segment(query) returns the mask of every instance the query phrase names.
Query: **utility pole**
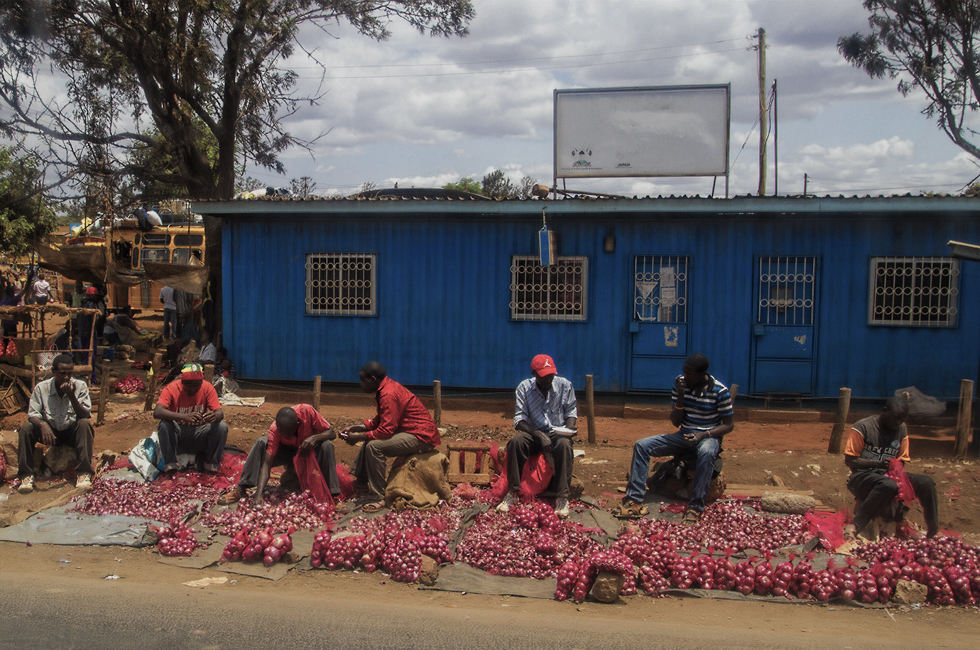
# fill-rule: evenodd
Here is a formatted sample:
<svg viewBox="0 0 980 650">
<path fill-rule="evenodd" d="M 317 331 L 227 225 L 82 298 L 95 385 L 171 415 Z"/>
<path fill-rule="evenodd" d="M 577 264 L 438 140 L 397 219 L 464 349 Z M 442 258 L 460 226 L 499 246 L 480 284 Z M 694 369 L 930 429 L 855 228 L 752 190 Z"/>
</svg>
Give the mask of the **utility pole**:
<svg viewBox="0 0 980 650">
<path fill-rule="evenodd" d="M 772 85 L 773 109 L 774 139 L 774 195 L 778 197 L 778 104 L 777 81 L 775 78 Z"/>
<path fill-rule="evenodd" d="M 758 30 L 759 74 L 759 114 L 760 130 L 759 153 L 759 180 L 758 195 L 763 197 L 766 193 L 767 149 L 766 139 L 768 127 L 766 99 L 766 84 L 765 31 L 761 26 Z"/>
</svg>

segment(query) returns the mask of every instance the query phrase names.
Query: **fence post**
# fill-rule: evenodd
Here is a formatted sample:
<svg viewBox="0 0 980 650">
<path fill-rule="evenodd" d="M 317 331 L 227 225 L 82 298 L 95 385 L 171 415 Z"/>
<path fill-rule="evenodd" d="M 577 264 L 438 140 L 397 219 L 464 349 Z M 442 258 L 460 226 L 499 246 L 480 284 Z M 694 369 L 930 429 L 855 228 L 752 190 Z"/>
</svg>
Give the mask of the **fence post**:
<svg viewBox="0 0 980 650">
<path fill-rule="evenodd" d="M 100 380 L 97 418 L 96 425 L 100 425 L 104 423 L 108 396 L 110 389 L 109 385 L 110 369 L 108 361 L 103 360 Z"/>
<path fill-rule="evenodd" d="M 441 395 L 441 380 L 434 380 L 433 383 L 434 407 L 434 422 L 437 427 L 441 427 L 442 406 Z"/>
<path fill-rule="evenodd" d="M 313 392 L 313 403 L 312 405 L 315 410 L 319 410 L 321 401 L 321 376 L 317 375 L 314 379 Z"/>
<path fill-rule="evenodd" d="M 835 422 L 831 435 L 827 453 L 834 454 L 839 454 L 841 451 L 841 445 L 846 421 L 849 411 L 849 407 L 851 392 L 851 388 L 842 387 L 840 390 Z"/>
<path fill-rule="evenodd" d="M 149 385 L 147 388 L 147 395 L 144 407 L 144 412 L 150 411 L 153 407 L 153 401 L 159 380 L 159 374 L 161 370 L 162 358 L 162 353 L 156 353 L 153 358 L 151 366 L 152 376 L 149 381 Z"/>
<path fill-rule="evenodd" d="M 961 382 L 961 386 L 954 452 L 954 458 L 964 458 L 967 454 L 970 438 L 972 414 L 972 405 L 974 382 L 964 378 Z"/>
<path fill-rule="evenodd" d="M 593 381 L 593 375 L 590 374 L 586 376 L 586 394 L 588 434 L 588 443 L 595 443 L 596 439 L 595 412 Z"/>
</svg>

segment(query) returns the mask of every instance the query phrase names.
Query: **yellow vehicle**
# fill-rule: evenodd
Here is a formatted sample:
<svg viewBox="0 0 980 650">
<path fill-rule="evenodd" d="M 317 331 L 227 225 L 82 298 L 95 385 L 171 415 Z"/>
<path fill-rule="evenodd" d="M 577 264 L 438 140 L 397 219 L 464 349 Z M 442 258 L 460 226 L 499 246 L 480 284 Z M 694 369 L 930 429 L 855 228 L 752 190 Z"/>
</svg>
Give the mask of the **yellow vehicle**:
<svg viewBox="0 0 980 650">
<path fill-rule="evenodd" d="M 111 237 L 114 257 L 122 267 L 122 256 L 128 253 L 129 269 L 144 269 L 144 262 L 157 262 L 183 265 L 205 262 L 205 241 L 204 226 L 199 224 L 174 224 L 159 226 L 145 232 L 135 228 L 116 227 L 112 230 Z M 118 308 L 127 303 L 136 310 L 162 311 L 159 295 L 164 285 L 145 278 L 140 284 L 128 287 L 116 286 L 109 289 L 109 293 Z M 196 262 L 190 261 L 193 256 Z"/>
<path fill-rule="evenodd" d="M 205 262 L 205 233 L 203 224 L 177 220 L 187 218 L 182 215 L 160 215 L 172 222 L 142 230 L 135 219 L 116 219 L 110 228 L 105 228 L 106 237 L 97 236 L 90 232 L 69 237 L 65 242 L 67 246 L 105 246 L 109 248 L 110 257 L 118 274 L 142 276 L 142 280 L 137 284 L 129 285 L 111 283 L 107 285 L 107 305 L 111 308 L 119 308 L 128 305 L 137 310 L 162 311 L 159 294 L 164 285 L 144 275 L 146 262 L 202 266 Z"/>
</svg>

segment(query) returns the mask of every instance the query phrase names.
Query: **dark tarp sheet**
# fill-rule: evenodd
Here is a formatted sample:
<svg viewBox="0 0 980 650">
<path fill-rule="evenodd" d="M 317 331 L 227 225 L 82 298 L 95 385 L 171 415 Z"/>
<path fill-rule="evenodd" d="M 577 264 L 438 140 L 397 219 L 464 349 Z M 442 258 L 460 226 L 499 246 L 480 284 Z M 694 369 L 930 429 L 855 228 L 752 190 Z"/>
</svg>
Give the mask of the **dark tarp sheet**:
<svg viewBox="0 0 980 650">
<path fill-rule="evenodd" d="M 70 503 L 63 506 L 51 508 L 35 514 L 18 524 L 0 529 L 0 541 L 7 541 L 37 544 L 68 545 L 117 545 L 137 547 L 144 546 L 143 537 L 147 530 L 147 519 L 110 515 L 90 515 L 66 512 L 75 505 Z"/>
<path fill-rule="evenodd" d="M 558 580 L 554 578 L 539 580 L 528 578 L 494 576 L 466 564 L 457 563 L 440 567 L 438 579 L 433 587 L 422 586 L 418 588 L 446 591 L 474 593 L 494 595 L 507 595 L 554 600 Z"/>
</svg>

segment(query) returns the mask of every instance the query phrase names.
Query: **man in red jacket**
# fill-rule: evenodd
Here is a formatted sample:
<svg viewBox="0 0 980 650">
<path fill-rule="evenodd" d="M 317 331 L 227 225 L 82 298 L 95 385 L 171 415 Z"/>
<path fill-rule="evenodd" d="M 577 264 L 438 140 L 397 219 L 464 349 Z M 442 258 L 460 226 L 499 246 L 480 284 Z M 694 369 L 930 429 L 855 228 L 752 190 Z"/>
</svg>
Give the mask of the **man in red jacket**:
<svg viewBox="0 0 980 650">
<path fill-rule="evenodd" d="M 429 452 L 441 444 L 439 433 L 428 411 L 418 398 L 403 386 L 387 377 L 385 368 L 376 360 L 363 365 L 358 377 L 365 393 L 375 393 L 378 412 L 374 419 L 347 428 L 339 435 L 350 445 L 365 443 L 357 454 L 352 472 L 355 480 L 355 489 L 367 492 L 378 501 L 364 506 L 363 512 L 376 512 L 385 506 L 386 466 L 388 457 L 407 456 Z"/>
</svg>

